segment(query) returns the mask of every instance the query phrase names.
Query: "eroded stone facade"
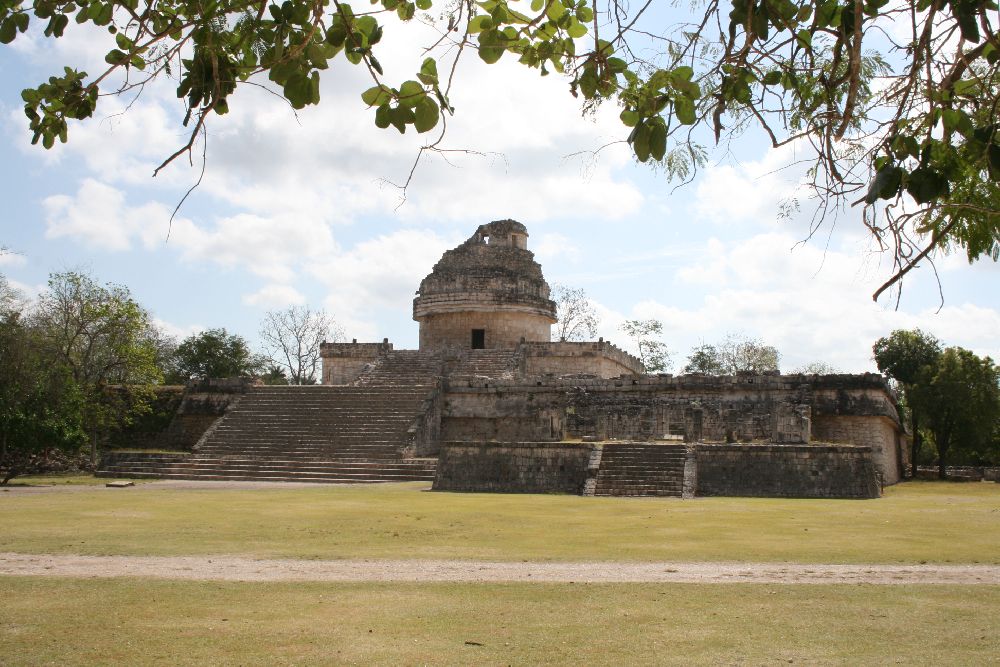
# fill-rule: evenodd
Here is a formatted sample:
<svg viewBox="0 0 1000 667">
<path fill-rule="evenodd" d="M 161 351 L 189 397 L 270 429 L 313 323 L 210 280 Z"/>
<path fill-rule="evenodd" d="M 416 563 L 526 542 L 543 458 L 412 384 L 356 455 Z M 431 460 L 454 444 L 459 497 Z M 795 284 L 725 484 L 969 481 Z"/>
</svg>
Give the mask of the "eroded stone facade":
<svg viewBox="0 0 1000 667">
<path fill-rule="evenodd" d="M 472 237 L 456 248 L 446 252 L 421 283 L 413 304 L 413 319 L 420 323 L 420 351 L 442 350 L 450 347 L 478 349 L 509 349 L 524 341 L 549 341 L 552 324 L 556 323 L 556 304 L 549 298 L 550 290 L 533 255 L 527 248 L 528 232 L 521 223 L 505 219 L 480 226 Z"/>
<path fill-rule="evenodd" d="M 440 388 L 431 425 L 426 418 L 420 427 L 434 436 L 423 439 L 418 456 L 440 456 L 443 442 L 450 443 L 438 475 L 441 488 L 468 490 L 492 470 L 519 490 L 533 490 L 548 478 L 560 490 L 576 485 L 579 463 L 580 453 L 560 445 L 576 441 L 704 444 L 696 461 L 705 470 L 704 492 L 715 493 L 722 489 L 749 495 L 804 495 L 870 497 L 873 485 L 897 483 L 908 460 L 895 397 L 880 375 L 741 375 L 733 377 L 646 375 L 639 360 L 607 341 L 577 343 L 549 341 L 556 310 L 540 267 L 527 247 L 528 232 L 520 223 L 506 219 L 481 226 L 466 242 L 446 253 L 422 282 L 413 304 L 413 317 L 420 325 L 420 351 L 398 352 L 388 342 L 323 345 L 325 385 L 363 382 L 363 375 L 401 363 L 393 355 L 417 355 L 426 368 L 435 368 Z M 482 483 L 482 490 L 499 490 L 508 482 Z M 455 471 L 464 466 L 476 472 L 459 475 Z M 786 493 L 778 493 L 782 478 L 787 480 Z"/>
</svg>

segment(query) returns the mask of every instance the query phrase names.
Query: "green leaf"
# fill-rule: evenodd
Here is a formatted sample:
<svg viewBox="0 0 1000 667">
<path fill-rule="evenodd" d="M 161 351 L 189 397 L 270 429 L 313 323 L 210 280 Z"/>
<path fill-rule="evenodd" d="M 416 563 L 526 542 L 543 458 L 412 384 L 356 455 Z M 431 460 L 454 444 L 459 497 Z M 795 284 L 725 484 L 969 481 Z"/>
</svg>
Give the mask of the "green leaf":
<svg viewBox="0 0 1000 667">
<path fill-rule="evenodd" d="M 389 115 L 390 122 L 401 134 L 405 133 L 406 125 L 414 122 L 415 118 L 413 110 L 406 107 L 398 107 L 390 110 Z"/>
<path fill-rule="evenodd" d="M 335 47 L 342 47 L 345 43 L 347 35 L 347 31 L 345 25 L 338 15 L 334 18 L 333 23 L 326 33 L 326 42 Z"/>
<path fill-rule="evenodd" d="M 652 127 L 650 132 L 649 143 L 650 154 L 655 160 L 659 161 L 663 159 L 666 151 L 666 146 L 667 132 L 665 123 L 662 120 L 656 119 L 660 122 L 653 122 Z"/>
<path fill-rule="evenodd" d="M 1000 180 L 1000 147 L 996 144 L 990 144 L 988 151 L 988 158 L 991 178 L 994 180 Z"/>
<path fill-rule="evenodd" d="M 550 0 L 546 13 L 548 18 L 553 21 L 558 21 L 567 11 L 565 6 L 558 0 Z"/>
<path fill-rule="evenodd" d="M 650 146 L 649 144 L 651 129 L 648 123 L 644 122 L 637 125 L 632 134 L 632 145 L 637 158 L 642 162 L 646 162 L 649 158 L 650 154 Z"/>
<path fill-rule="evenodd" d="M 635 127 L 641 118 L 637 112 L 626 109 L 621 112 L 620 118 L 624 125 L 628 127 Z"/>
<path fill-rule="evenodd" d="M 105 26 L 112 22 L 113 10 L 113 4 L 109 2 L 110 3 L 104 4 L 98 3 L 99 10 L 93 20 L 98 26 Z"/>
<path fill-rule="evenodd" d="M 593 11 L 590 7 L 585 6 L 581 7 L 578 7 L 576 11 L 576 16 L 579 21 L 586 24 L 590 23 L 593 19 Z"/>
<path fill-rule="evenodd" d="M 432 6 L 432 0 L 416 0 L 416 4 L 417 8 L 423 11 L 431 10 Z"/>
<path fill-rule="evenodd" d="M 950 188 L 947 179 L 936 171 L 929 168 L 919 168 L 908 174 L 906 190 L 918 204 L 924 204 L 948 193 Z"/>
<path fill-rule="evenodd" d="M 11 16 L 8 18 L 0 23 L 0 43 L 5 44 L 9 44 L 16 38 L 17 28 Z"/>
<path fill-rule="evenodd" d="M 675 108 L 675 115 L 680 122 L 685 125 L 691 125 L 695 123 L 696 117 L 695 107 L 693 101 L 685 97 L 679 97 L 674 100 Z"/>
<path fill-rule="evenodd" d="M 375 124 L 378 128 L 383 129 L 388 128 L 390 124 L 390 112 L 391 110 L 388 104 L 383 104 L 376 110 L 375 119 Z"/>
<path fill-rule="evenodd" d="M 671 79 L 674 81 L 681 81 L 686 82 L 690 81 L 693 75 L 693 69 L 689 66 L 680 66 L 671 71 Z"/>
<path fill-rule="evenodd" d="M 578 39 L 584 36 L 588 33 L 587 27 L 574 18 L 567 30 L 567 32 L 571 38 Z"/>
<path fill-rule="evenodd" d="M 361 96 L 363 101 L 370 107 L 379 107 L 389 102 L 392 98 L 392 90 L 383 84 L 381 85 L 372 87 L 363 92 Z"/>
<path fill-rule="evenodd" d="M 873 181 L 865 198 L 866 203 L 870 205 L 875 203 L 879 199 L 890 199 L 896 196 L 899 191 L 903 173 L 902 169 L 890 164 L 879 169 Z"/>
<path fill-rule="evenodd" d="M 434 128 L 438 122 L 439 116 L 439 107 L 430 97 L 426 96 L 419 101 L 414 110 L 414 126 L 418 133 L 424 133 Z"/>
<path fill-rule="evenodd" d="M 962 38 L 969 42 L 976 43 L 980 42 L 980 35 L 977 17 L 977 12 L 973 8 L 976 6 L 968 3 L 953 0 L 949 4 L 953 14 L 959 25 Z"/>
<path fill-rule="evenodd" d="M 779 84 L 782 79 L 782 72 L 779 70 L 773 70 L 766 73 L 762 80 L 762 83 L 767 86 Z"/>
<path fill-rule="evenodd" d="M 109 64 L 113 65 L 117 65 L 127 60 L 127 54 L 117 49 L 112 49 L 105 57 L 105 61 Z"/>
<path fill-rule="evenodd" d="M 810 31 L 805 29 L 801 29 L 796 35 L 797 41 L 799 45 L 807 49 L 811 49 L 812 41 L 812 35 Z"/>
<path fill-rule="evenodd" d="M 409 2 L 404 2 L 397 7 L 396 12 L 400 20 L 407 21 L 411 20 L 415 15 L 416 8 L 414 4 Z"/>
<path fill-rule="evenodd" d="M 471 34 L 476 34 L 486 30 L 490 30 L 493 26 L 493 20 L 491 16 L 484 14 L 476 16 L 469 20 L 468 25 L 468 32 Z"/>
<path fill-rule="evenodd" d="M 402 84 L 399 90 L 399 105 L 411 108 L 416 107 L 421 100 L 426 98 L 426 92 L 420 82 L 409 80 Z"/>
<path fill-rule="evenodd" d="M 817 7 L 816 24 L 818 28 L 828 27 L 833 25 L 833 21 L 837 10 L 839 6 L 837 0 L 828 0 Z"/>
<path fill-rule="evenodd" d="M 941 116 L 945 128 L 951 131 L 956 131 L 967 137 L 973 133 L 974 129 L 972 122 L 969 118 L 963 111 L 956 109 L 942 109 Z"/>
<path fill-rule="evenodd" d="M 954 83 L 953 91 L 957 95 L 976 95 L 979 90 L 979 85 L 978 81 L 966 79 L 967 80 L 960 80 Z"/>
<path fill-rule="evenodd" d="M 479 49 L 479 57 L 485 62 L 489 64 L 495 63 L 503 56 L 505 49 L 501 47 L 492 46 L 488 47 L 481 46 Z"/>
<path fill-rule="evenodd" d="M 426 85 L 435 85 L 439 83 L 438 74 L 435 60 L 432 58 L 427 58 L 423 61 L 418 78 L 419 80 Z"/>
</svg>

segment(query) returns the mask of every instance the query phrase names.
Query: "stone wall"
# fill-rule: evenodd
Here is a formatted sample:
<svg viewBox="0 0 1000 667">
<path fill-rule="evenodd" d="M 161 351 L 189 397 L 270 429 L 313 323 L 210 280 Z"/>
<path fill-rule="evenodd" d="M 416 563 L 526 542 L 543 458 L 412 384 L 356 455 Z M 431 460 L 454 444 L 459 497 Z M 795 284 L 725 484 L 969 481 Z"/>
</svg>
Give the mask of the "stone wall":
<svg viewBox="0 0 1000 667">
<path fill-rule="evenodd" d="M 443 393 L 438 385 L 423 402 L 420 409 L 420 414 L 415 423 L 410 426 L 407 436 L 408 443 L 401 452 L 405 458 L 417 457 L 436 457 L 440 449 L 441 437 L 441 410 L 443 403 Z"/>
<path fill-rule="evenodd" d="M 842 445 L 698 444 L 690 447 L 694 454 L 683 465 L 683 487 L 700 496 L 798 497 L 813 498 L 877 498 L 882 494 L 870 447 Z M 612 443 L 558 443 L 536 442 L 486 443 L 446 442 L 441 447 L 433 490 L 476 492 L 584 494 L 588 480 L 599 480 L 608 457 L 593 456 L 602 447 L 611 447 Z M 617 471 L 617 480 L 623 490 L 636 486 Z M 636 472 L 636 484 L 649 474 L 649 469 Z"/>
<path fill-rule="evenodd" d="M 320 349 L 322 360 L 322 385 L 345 385 L 349 384 L 358 378 L 367 365 L 375 362 L 379 356 L 393 350 L 393 346 L 386 338 L 380 343 L 358 343 L 356 339 L 351 343 L 322 343 Z"/>
<path fill-rule="evenodd" d="M 518 310 L 502 310 L 500 306 L 492 306 L 479 311 L 468 307 L 462 312 L 445 312 L 423 316 L 420 323 L 419 346 L 421 351 L 438 350 L 449 348 L 471 349 L 472 329 L 481 329 L 485 331 L 484 349 L 515 349 L 523 340 L 534 341 L 544 341 L 549 340 L 552 320 L 544 315 L 522 312 Z"/>
<path fill-rule="evenodd" d="M 878 375 L 830 376 L 745 376 L 729 377 L 683 376 L 624 376 L 612 379 L 535 377 L 510 380 L 471 379 L 447 383 L 442 428 L 445 440 L 554 441 L 583 438 L 629 440 L 680 440 L 688 442 L 807 443 L 813 440 L 870 446 L 885 484 L 898 482 L 898 443 L 900 428 L 891 393 Z M 816 390 L 828 400 L 813 401 Z"/>
<path fill-rule="evenodd" d="M 611 378 L 629 374 L 636 375 L 643 373 L 644 369 L 640 360 L 609 342 L 602 339 L 596 342 L 527 342 L 521 347 L 525 358 L 525 374 L 531 376 L 556 375 L 591 375 L 601 378 Z"/>
<path fill-rule="evenodd" d="M 796 445 L 700 444 L 696 446 L 697 466 L 696 496 L 800 497 L 813 498 L 877 498 L 882 493 L 871 447 L 843 445 Z"/>
<path fill-rule="evenodd" d="M 170 400 L 175 409 L 166 426 L 157 431 L 135 431 L 130 438 L 117 440 L 114 444 L 117 448 L 173 450 L 178 451 L 190 451 L 209 428 L 233 405 L 246 393 L 252 381 L 242 378 L 227 378 L 191 382 L 183 388 L 162 388 L 163 400 Z M 173 399 L 176 393 L 180 393 L 178 400 Z"/>
<path fill-rule="evenodd" d="M 588 464 L 594 445 L 574 443 L 536 443 L 526 442 L 506 444 L 488 443 L 464 443 L 446 442 L 441 447 L 433 490 L 444 491 L 526 493 L 559 493 L 582 494 L 588 477 Z"/>
<path fill-rule="evenodd" d="M 863 416 L 845 414 L 833 415 L 827 414 L 818 416 L 814 419 L 813 434 L 817 440 L 834 443 L 846 443 L 869 446 L 872 451 L 873 459 L 883 479 L 884 484 L 894 484 L 902 479 L 903 466 L 901 441 L 898 424 L 887 417 Z"/>
</svg>

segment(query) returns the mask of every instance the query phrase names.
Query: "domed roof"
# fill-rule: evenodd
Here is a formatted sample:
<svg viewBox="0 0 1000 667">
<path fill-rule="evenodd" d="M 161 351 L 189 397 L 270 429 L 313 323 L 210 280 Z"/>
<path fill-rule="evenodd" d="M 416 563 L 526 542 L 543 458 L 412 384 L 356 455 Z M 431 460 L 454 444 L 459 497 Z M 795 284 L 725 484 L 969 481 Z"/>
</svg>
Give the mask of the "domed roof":
<svg viewBox="0 0 1000 667">
<path fill-rule="evenodd" d="M 544 279 L 540 265 L 534 259 L 533 253 L 526 248 L 527 228 L 515 220 L 499 220 L 480 226 L 474 235 L 457 247 L 446 252 L 421 283 L 414 302 L 414 318 L 444 312 L 503 310 L 513 310 L 546 316 L 555 321 L 555 303 L 549 298 L 550 290 Z"/>
</svg>

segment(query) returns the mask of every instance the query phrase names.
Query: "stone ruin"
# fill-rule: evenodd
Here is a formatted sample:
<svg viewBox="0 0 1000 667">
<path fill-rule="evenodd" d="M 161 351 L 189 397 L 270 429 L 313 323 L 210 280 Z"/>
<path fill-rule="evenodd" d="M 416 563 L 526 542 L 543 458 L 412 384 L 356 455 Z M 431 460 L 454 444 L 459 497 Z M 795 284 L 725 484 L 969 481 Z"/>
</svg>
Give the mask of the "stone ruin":
<svg viewBox="0 0 1000 667">
<path fill-rule="evenodd" d="M 480 226 L 466 242 L 446 252 L 421 283 L 413 301 L 413 319 L 419 323 L 419 350 L 395 350 L 392 343 L 324 343 L 321 387 L 240 387 L 225 401 L 214 400 L 215 416 L 186 458 L 165 463 L 119 460 L 105 466 L 107 473 L 201 478 L 345 481 L 433 480 L 437 490 L 576 493 L 602 495 L 724 495 L 871 498 L 901 478 L 907 449 L 895 397 L 880 375 L 740 375 L 729 377 L 646 375 L 640 360 L 607 341 L 552 342 L 549 335 L 557 313 L 540 266 L 527 248 L 528 231 L 519 221 L 501 220 Z M 182 410 L 175 419 L 204 424 Z"/>
</svg>

